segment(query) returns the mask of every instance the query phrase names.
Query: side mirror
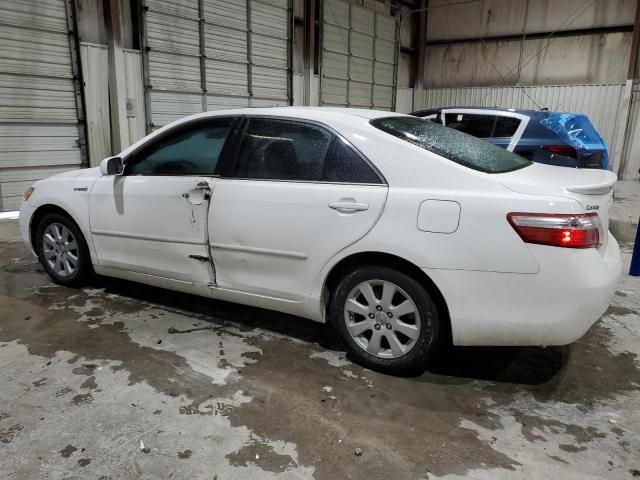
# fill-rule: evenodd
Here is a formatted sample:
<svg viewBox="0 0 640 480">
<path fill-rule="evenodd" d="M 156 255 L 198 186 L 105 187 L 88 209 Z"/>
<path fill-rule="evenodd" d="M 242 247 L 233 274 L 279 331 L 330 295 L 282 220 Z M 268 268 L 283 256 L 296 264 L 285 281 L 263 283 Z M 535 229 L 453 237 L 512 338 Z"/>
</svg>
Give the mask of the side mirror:
<svg viewBox="0 0 640 480">
<path fill-rule="evenodd" d="M 124 171 L 124 163 L 122 159 L 117 156 L 105 158 L 100 165 L 100 170 L 103 175 L 122 175 Z"/>
</svg>

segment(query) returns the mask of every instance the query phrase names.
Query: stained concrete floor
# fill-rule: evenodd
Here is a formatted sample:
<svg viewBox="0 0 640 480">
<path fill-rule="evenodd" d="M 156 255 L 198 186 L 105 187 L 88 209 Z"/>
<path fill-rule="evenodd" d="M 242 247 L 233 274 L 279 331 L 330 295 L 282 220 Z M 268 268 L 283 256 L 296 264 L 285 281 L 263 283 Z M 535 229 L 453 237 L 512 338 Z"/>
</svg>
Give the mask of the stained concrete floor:
<svg viewBox="0 0 640 480">
<path fill-rule="evenodd" d="M 15 222 L 0 222 L 0 479 L 62 478 L 283 479 L 376 479 L 457 478 L 492 479 L 552 478 L 575 479 L 640 477 L 640 278 L 625 278 L 608 312 L 579 343 L 564 348 L 457 348 L 446 354 L 425 374 L 416 378 L 395 378 L 368 371 L 348 361 L 324 326 L 283 315 L 107 279 L 98 279 L 86 288 L 75 290 L 53 285 L 18 241 Z"/>
</svg>

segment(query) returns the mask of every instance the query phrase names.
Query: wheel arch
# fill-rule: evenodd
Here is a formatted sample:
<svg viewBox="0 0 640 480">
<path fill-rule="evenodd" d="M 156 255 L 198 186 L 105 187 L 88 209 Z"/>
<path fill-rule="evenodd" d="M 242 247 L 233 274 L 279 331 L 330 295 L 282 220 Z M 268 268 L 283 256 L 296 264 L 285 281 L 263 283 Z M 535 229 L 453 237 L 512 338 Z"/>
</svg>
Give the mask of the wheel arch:
<svg viewBox="0 0 640 480">
<path fill-rule="evenodd" d="M 368 265 L 384 266 L 395 269 L 408 275 L 418 282 L 431 296 L 437 307 L 439 316 L 442 322 L 442 327 L 446 342 L 452 343 L 452 330 L 449 310 L 445 299 L 440 290 L 430 277 L 421 269 L 411 262 L 401 257 L 389 253 L 372 251 L 355 253 L 343 258 L 332 267 L 325 279 L 323 286 L 323 303 L 325 307 L 325 319 L 329 320 L 328 309 L 330 296 L 341 278 L 349 271 L 357 267 Z"/>
<path fill-rule="evenodd" d="M 65 209 L 57 205 L 48 203 L 40 206 L 35 210 L 31 217 L 29 227 L 29 238 L 33 249 L 36 250 L 36 235 L 37 227 L 44 216 L 50 213 L 57 213 L 65 216 L 74 222 L 82 233 L 82 229 L 76 219 Z"/>
</svg>

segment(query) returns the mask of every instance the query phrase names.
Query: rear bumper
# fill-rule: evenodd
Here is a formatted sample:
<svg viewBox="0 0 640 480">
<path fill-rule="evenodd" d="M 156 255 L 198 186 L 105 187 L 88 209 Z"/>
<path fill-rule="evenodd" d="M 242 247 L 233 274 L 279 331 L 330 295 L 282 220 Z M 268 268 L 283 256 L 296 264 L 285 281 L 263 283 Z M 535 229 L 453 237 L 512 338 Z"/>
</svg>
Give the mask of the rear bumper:
<svg viewBox="0 0 640 480">
<path fill-rule="evenodd" d="M 525 346 L 565 345 L 578 340 L 605 312 L 618 285 L 623 267 L 618 244 L 610 233 L 607 245 L 602 252 L 595 249 L 575 250 L 537 245 L 528 245 L 540 264 L 540 271 L 535 274 L 514 274 L 453 270 L 425 270 L 441 290 L 449 308 L 454 345 Z"/>
</svg>

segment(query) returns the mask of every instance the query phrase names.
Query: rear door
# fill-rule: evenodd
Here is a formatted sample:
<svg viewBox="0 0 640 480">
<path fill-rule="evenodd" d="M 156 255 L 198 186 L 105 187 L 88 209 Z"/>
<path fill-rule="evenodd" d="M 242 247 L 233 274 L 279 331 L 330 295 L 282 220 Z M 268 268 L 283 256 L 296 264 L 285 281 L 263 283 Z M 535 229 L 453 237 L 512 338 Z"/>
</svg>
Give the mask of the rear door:
<svg viewBox="0 0 640 480">
<path fill-rule="evenodd" d="M 387 186 L 382 177 L 369 162 L 340 137 L 322 125 L 292 119 L 269 117 L 250 117 L 239 137 L 235 159 L 224 167 L 213 194 L 209 223 L 212 255 L 215 264 L 218 287 L 294 301 L 301 301 L 310 294 L 321 269 L 335 254 L 364 236 L 373 226 L 381 214 L 387 195 Z"/>
</svg>

